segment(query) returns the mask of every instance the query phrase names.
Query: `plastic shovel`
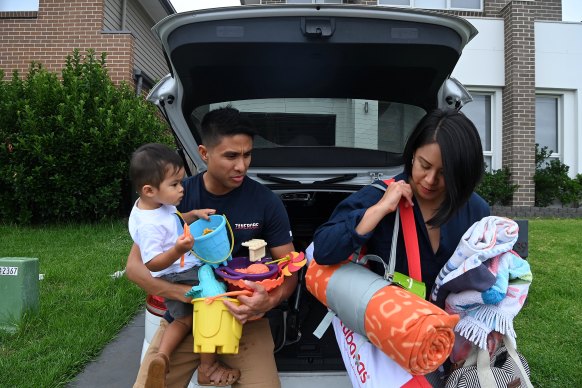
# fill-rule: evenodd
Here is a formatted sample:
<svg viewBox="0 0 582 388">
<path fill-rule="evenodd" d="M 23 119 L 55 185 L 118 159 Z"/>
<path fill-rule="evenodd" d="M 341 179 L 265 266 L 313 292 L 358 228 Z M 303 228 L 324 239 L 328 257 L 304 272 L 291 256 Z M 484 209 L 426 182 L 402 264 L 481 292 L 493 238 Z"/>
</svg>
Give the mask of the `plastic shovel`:
<svg viewBox="0 0 582 388">
<path fill-rule="evenodd" d="M 205 298 L 205 302 L 206 304 L 210 304 L 215 300 L 219 298 L 226 297 L 236 296 L 241 295 L 251 296 L 254 292 L 247 290 L 240 290 L 238 291 L 233 291 L 220 294 Z"/>
</svg>

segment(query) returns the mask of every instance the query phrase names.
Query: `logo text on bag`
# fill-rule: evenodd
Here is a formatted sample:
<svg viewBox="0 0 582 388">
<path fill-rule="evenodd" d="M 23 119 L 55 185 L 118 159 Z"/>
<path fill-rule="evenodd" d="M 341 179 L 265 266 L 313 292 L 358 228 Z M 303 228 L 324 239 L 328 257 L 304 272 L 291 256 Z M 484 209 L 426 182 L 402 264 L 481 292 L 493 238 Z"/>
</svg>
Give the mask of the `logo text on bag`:
<svg viewBox="0 0 582 388">
<path fill-rule="evenodd" d="M 356 367 L 356 369 L 362 383 L 366 383 L 369 377 L 368 373 L 366 371 L 364 362 L 360 358 L 360 354 L 356 353 L 357 349 L 357 345 L 354 342 L 353 331 L 350 329 L 344 326 L 343 321 L 341 324 L 343 333 L 345 337 L 349 350 L 350 355 L 354 360 Z"/>
</svg>

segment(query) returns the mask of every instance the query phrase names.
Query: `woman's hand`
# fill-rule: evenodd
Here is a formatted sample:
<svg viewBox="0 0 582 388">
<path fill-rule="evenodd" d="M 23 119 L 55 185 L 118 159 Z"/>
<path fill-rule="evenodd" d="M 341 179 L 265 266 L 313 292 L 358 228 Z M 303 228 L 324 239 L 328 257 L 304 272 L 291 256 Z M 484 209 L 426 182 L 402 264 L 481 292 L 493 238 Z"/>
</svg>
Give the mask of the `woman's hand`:
<svg viewBox="0 0 582 388">
<path fill-rule="evenodd" d="M 413 199 L 412 201 L 413 194 L 411 186 L 405 181 L 403 180 L 394 182 L 388 185 L 387 189 L 382 197 L 376 205 L 381 209 L 385 211 L 385 215 L 395 211 L 402 198 L 406 200 L 410 206 L 413 206 Z"/>
<path fill-rule="evenodd" d="M 250 288 L 253 292 L 252 296 L 240 295 L 237 298 L 241 305 L 237 305 L 224 299 L 224 304 L 236 319 L 243 324 L 251 320 L 262 318 L 266 312 L 270 310 L 273 306 L 278 304 L 279 301 L 273 301 L 273 299 L 278 297 L 266 291 L 266 289 L 260 284 L 250 281 L 244 281 L 248 288 Z M 275 292 L 281 287 L 277 287 L 274 291 Z"/>
<path fill-rule="evenodd" d="M 374 230 L 380 221 L 388 214 L 394 212 L 397 208 L 403 197 L 409 206 L 413 206 L 413 194 L 411 186 L 406 181 L 398 181 L 389 184 L 387 190 L 378 202 L 367 209 L 359 223 L 356 227 L 356 232 L 361 235 L 366 234 Z"/>
</svg>

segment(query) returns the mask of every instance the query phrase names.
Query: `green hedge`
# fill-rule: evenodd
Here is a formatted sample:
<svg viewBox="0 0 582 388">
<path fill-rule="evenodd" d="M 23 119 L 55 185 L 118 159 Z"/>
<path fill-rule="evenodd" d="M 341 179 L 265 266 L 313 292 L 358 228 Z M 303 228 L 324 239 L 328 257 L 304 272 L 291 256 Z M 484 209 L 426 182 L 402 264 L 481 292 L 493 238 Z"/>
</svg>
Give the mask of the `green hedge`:
<svg viewBox="0 0 582 388">
<path fill-rule="evenodd" d="M 172 138 L 165 124 L 157 114 L 155 107 L 140 97 L 126 84 L 115 86 L 107 75 L 105 53 L 98 59 L 91 49 L 83 56 L 76 49 L 67 59 L 61 78 L 45 70 L 41 64 L 33 63 L 24 79 L 16 71 L 10 80 L 4 80 L 5 74 L 0 70 L 0 139 L 0 221 L 22 223 L 43 223 L 75 220 L 92 221 L 125 215 L 131 203 L 131 190 L 128 175 L 128 166 L 131 153 L 141 144 L 149 142 L 172 144 Z"/>
<path fill-rule="evenodd" d="M 582 174 L 577 174 L 575 178 L 569 178 L 569 167 L 557 159 L 551 159 L 552 151 L 545 147 L 540 148 L 536 142 L 535 155 L 535 172 L 533 178 L 535 185 L 535 207 L 546 207 L 558 203 L 565 207 L 579 207 L 582 202 Z M 491 172 L 485 172 L 483 180 L 475 190 L 491 205 L 507 206 L 511 205 L 513 194 L 519 186 L 511 183 L 511 172 L 505 165 L 502 169 Z"/>
<path fill-rule="evenodd" d="M 483 179 L 476 189 L 476 192 L 487 201 L 490 206 L 499 205 L 506 206 L 510 205 L 514 194 L 518 186 L 517 184 L 511 184 L 511 175 L 509 167 L 505 166 L 501 169 L 490 172 L 486 171 L 484 174 Z"/>
<path fill-rule="evenodd" d="M 553 152 L 546 146 L 540 148 L 536 142 L 536 151 L 535 158 L 536 168 L 534 176 L 535 190 L 535 205 L 541 207 L 545 207 L 552 204 L 556 201 L 560 203 L 564 206 L 578 207 L 582 199 L 582 175 L 579 174 L 573 179 L 568 176 L 569 167 L 557 159 L 551 159 L 550 157 Z"/>
</svg>

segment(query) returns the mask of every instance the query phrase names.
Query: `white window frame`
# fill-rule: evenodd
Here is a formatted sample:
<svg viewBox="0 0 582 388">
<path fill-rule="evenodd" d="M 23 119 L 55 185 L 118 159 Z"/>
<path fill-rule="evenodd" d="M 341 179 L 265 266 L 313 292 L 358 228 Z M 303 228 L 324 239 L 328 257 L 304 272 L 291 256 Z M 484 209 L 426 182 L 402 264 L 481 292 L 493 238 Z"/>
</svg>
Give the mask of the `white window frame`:
<svg viewBox="0 0 582 388">
<path fill-rule="evenodd" d="M 479 12 L 483 12 L 484 0 L 480 0 L 480 8 L 453 8 L 451 5 L 451 0 L 446 0 L 446 5 L 444 9 L 447 10 L 462 11 Z M 401 8 L 422 8 L 415 5 L 416 0 L 408 0 L 409 4 L 407 5 L 401 5 L 385 4 L 383 0 L 377 0 L 377 4 L 380 6 L 403 7 Z M 439 7 L 440 8 L 430 8 L 433 9 L 443 9 Z M 390 0 L 385 0 L 388 1 Z"/>
<path fill-rule="evenodd" d="M 31 11 L 34 12 L 39 11 L 39 0 L 2 0 L 0 3 L 0 12 L 27 12 Z"/>
<path fill-rule="evenodd" d="M 536 97 L 551 96 L 558 98 L 557 116 L 558 124 L 558 142 L 559 152 L 552 153 L 551 158 L 559 158 L 560 161 L 569 167 L 568 175 L 573 179 L 577 174 L 582 173 L 582 156 L 579 156 L 579 152 L 582 148 L 582 137 L 580 134 L 578 112 L 581 105 L 578 101 L 577 91 L 573 90 L 543 89 L 536 89 Z"/>
<path fill-rule="evenodd" d="M 491 164 L 488 168 L 488 171 L 494 171 L 502 168 L 502 93 L 501 89 L 497 89 L 472 86 L 473 87 L 466 86 L 467 90 L 472 94 L 480 94 L 490 96 L 491 107 L 490 108 L 491 114 L 490 121 L 491 125 L 490 132 L 491 149 L 483 152 L 485 157 L 491 157 Z"/>
<path fill-rule="evenodd" d="M 563 95 L 559 93 L 548 91 L 536 91 L 535 97 L 551 97 L 556 99 L 556 111 L 557 129 L 556 127 L 557 135 L 557 144 L 558 150 L 552 150 L 552 152 L 549 156 L 550 158 L 555 159 L 563 160 L 564 147 L 563 136 Z M 534 142 L 536 142 L 535 139 L 535 133 L 534 136 Z"/>
</svg>

